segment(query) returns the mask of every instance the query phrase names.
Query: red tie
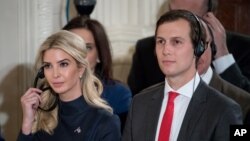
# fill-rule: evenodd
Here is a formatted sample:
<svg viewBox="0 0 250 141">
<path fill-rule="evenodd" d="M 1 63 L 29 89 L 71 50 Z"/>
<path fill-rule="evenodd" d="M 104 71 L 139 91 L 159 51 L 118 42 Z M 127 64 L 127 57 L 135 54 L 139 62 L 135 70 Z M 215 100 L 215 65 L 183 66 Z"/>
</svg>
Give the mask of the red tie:
<svg viewBox="0 0 250 141">
<path fill-rule="evenodd" d="M 163 117 L 160 129 L 159 137 L 158 141 L 169 141 L 170 131 L 172 123 L 173 114 L 174 110 L 174 100 L 178 95 L 178 93 L 170 91 L 169 93 L 167 105 L 164 115 L 164 117 Z"/>
</svg>

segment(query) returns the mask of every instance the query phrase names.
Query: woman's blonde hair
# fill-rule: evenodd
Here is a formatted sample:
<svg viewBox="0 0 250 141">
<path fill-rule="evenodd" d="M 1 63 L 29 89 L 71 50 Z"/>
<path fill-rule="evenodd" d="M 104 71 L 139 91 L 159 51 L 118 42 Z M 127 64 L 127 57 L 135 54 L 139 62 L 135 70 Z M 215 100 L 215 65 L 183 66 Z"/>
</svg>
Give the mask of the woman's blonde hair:
<svg viewBox="0 0 250 141">
<path fill-rule="evenodd" d="M 79 68 L 83 67 L 85 70 L 81 79 L 82 89 L 82 93 L 84 98 L 88 104 L 95 107 L 104 109 L 112 113 L 113 112 L 112 108 L 108 105 L 106 101 L 100 98 L 103 88 L 102 83 L 95 77 L 91 71 L 88 61 L 86 59 L 87 51 L 85 43 L 83 39 L 79 36 L 71 32 L 65 30 L 61 30 L 47 38 L 42 44 L 39 49 L 37 57 L 35 63 L 35 70 L 39 70 L 42 66 L 43 58 L 45 52 L 50 49 L 60 49 L 62 50 L 74 58 Z M 32 131 L 33 133 L 37 131 L 42 130 L 50 134 L 52 134 L 54 130 L 58 123 L 58 106 L 50 112 L 46 112 L 42 110 L 37 111 L 35 120 L 33 126 Z M 49 104 L 54 102 L 57 97 L 52 95 L 53 91 L 46 91 L 46 94 L 42 94 L 42 99 L 43 103 L 39 107 L 47 109 Z M 48 87 L 48 82 L 47 84 L 46 79 L 43 83 L 43 86 Z"/>
</svg>

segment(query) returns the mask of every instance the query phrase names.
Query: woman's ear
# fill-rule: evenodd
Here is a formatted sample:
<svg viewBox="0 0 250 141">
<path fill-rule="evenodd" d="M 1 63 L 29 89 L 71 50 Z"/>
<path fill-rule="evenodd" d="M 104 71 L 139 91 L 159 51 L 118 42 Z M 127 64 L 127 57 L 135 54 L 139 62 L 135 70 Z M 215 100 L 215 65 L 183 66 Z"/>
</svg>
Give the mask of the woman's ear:
<svg viewBox="0 0 250 141">
<path fill-rule="evenodd" d="M 81 79 L 85 71 L 85 66 L 83 66 L 79 68 L 79 78 Z"/>
</svg>

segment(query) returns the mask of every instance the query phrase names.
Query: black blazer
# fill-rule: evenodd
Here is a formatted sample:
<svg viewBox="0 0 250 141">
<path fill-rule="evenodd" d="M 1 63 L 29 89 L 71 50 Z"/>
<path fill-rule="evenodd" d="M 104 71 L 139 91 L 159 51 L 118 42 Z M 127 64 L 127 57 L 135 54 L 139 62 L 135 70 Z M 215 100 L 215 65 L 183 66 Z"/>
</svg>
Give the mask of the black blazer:
<svg viewBox="0 0 250 141">
<path fill-rule="evenodd" d="M 131 89 L 133 96 L 145 88 L 157 83 L 164 81 L 164 76 L 159 67 L 155 53 L 154 46 L 155 48 L 155 41 L 154 36 L 142 39 L 137 42 L 130 72 L 128 78 L 128 84 Z M 248 63 L 250 60 L 250 37 L 238 34 L 231 32 L 227 32 L 227 42 L 228 48 L 230 53 L 232 53 L 237 63 L 238 64 L 234 64 L 221 74 L 222 78 L 239 87 L 249 92 L 250 92 L 250 64 Z"/>
<path fill-rule="evenodd" d="M 229 141 L 229 125 L 234 124 L 242 124 L 241 110 L 238 104 L 231 99 L 225 96 L 212 88 L 208 87 L 202 80 L 195 91 L 187 109 L 178 137 L 177 141 Z M 151 141 L 155 140 L 158 121 L 162 102 L 163 98 L 164 88 L 164 83 L 160 83 L 143 91 L 139 94 L 134 97 L 132 103 L 123 134 L 122 141 Z"/>
</svg>

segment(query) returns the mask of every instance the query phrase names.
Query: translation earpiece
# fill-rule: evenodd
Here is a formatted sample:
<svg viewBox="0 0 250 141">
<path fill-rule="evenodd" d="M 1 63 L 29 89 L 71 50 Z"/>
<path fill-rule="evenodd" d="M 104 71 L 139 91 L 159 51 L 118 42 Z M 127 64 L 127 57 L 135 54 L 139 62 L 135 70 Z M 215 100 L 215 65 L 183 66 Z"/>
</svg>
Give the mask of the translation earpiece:
<svg viewBox="0 0 250 141">
<path fill-rule="evenodd" d="M 43 79 L 45 77 L 44 73 L 44 69 L 42 66 L 38 71 L 33 84 L 33 87 L 37 87 L 38 78 L 39 79 Z"/>
<path fill-rule="evenodd" d="M 44 68 L 42 67 L 38 70 L 37 77 L 39 77 L 41 79 L 45 77 L 44 72 Z"/>
<path fill-rule="evenodd" d="M 194 50 L 194 52 L 195 56 L 199 58 L 204 52 L 205 50 L 204 43 L 201 41 L 199 41 L 198 44 Z"/>
<path fill-rule="evenodd" d="M 50 106 L 45 108 L 43 107 L 38 106 L 39 109 L 43 111 L 47 112 L 51 111 L 55 109 L 59 101 L 58 95 L 55 94 L 50 87 L 45 87 L 41 86 L 43 87 L 38 87 L 40 89 L 43 91 L 47 91 L 48 90 L 52 91 L 51 93 L 54 97 L 55 95 L 55 100 L 51 104 Z M 43 79 L 45 77 L 44 72 L 44 67 L 41 67 L 38 71 L 34 81 L 33 86 L 34 88 L 38 88 L 37 87 L 37 83 L 39 79 Z"/>
</svg>

